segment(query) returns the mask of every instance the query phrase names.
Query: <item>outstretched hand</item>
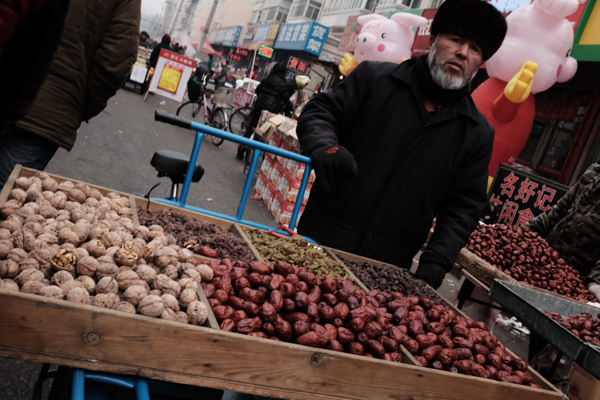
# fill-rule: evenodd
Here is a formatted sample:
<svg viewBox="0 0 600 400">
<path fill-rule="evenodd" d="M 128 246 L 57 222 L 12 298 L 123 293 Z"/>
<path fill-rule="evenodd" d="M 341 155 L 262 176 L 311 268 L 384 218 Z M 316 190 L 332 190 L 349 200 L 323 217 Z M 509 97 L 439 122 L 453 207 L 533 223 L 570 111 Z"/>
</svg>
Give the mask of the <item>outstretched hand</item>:
<svg viewBox="0 0 600 400">
<path fill-rule="evenodd" d="M 326 194 L 343 193 L 350 193 L 355 179 L 358 175 L 357 165 L 352 154 L 345 148 L 339 145 L 327 145 L 316 149 L 312 152 L 311 157 L 316 175 L 316 183 Z"/>
</svg>

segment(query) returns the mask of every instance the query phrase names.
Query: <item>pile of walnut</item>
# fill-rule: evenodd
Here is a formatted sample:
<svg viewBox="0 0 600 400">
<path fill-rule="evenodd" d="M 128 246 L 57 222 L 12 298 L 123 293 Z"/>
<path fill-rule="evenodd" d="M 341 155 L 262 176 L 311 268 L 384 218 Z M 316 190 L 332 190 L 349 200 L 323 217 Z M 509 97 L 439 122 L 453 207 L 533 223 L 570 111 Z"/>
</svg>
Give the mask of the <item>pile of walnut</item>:
<svg viewBox="0 0 600 400">
<path fill-rule="evenodd" d="M 559 313 L 543 310 L 542 312 L 557 322 L 576 336 L 582 340 L 595 346 L 600 346 L 600 318 L 593 318 L 590 313 L 581 313 L 565 318 L 562 317 Z"/>
<path fill-rule="evenodd" d="M 582 302 L 595 301 L 595 298 L 584 285 L 578 271 L 566 264 L 565 260 L 560 258 L 559 254 L 550 247 L 546 240 L 534 232 L 528 232 L 517 226 L 499 225 L 481 225 L 471 234 L 466 248 L 492 265 L 515 279 L 571 298 Z"/>
<path fill-rule="evenodd" d="M 0 207 L 0 289 L 13 290 L 135 314 L 200 325 L 207 319 L 208 309 L 198 298 L 197 291 L 201 280 L 212 280 L 212 270 L 206 265 L 192 265 L 192 252 L 175 245 L 172 237 L 166 236 L 160 226 L 134 228 L 129 200 L 116 193 L 109 193 L 105 196 L 85 184 L 66 181 L 59 184 L 45 173 L 38 172 L 31 178 L 19 177 L 10 193 L 10 200 Z"/>
<path fill-rule="evenodd" d="M 402 361 L 399 346 L 403 345 L 424 366 L 459 373 L 537 387 L 527 372 L 527 363 L 512 357 L 494 335 L 487 332 L 484 323 L 456 316 L 454 312 L 425 297 L 405 296 L 398 292 L 390 293 L 373 290 L 368 293 L 357 288 L 348 280 L 326 276 L 319 277 L 303 268 L 296 268 L 285 262 L 268 263 L 221 260 L 209 263 L 214 273 L 214 280 L 201 284 L 222 330 L 242 333 L 258 337 L 378 358 L 398 362 Z"/>
</svg>

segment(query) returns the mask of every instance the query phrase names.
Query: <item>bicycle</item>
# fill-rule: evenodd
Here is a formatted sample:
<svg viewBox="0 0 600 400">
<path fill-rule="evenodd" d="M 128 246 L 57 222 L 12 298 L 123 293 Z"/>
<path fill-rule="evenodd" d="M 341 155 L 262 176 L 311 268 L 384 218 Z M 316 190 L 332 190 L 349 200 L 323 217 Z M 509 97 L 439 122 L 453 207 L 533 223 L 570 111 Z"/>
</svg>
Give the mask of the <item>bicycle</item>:
<svg viewBox="0 0 600 400">
<path fill-rule="evenodd" d="M 248 105 L 239 108 L 235 110 L 229 119 L 229 128 L 230 132 L 243 137 L 250 122 L 251 114 L 253 107 Z"/>
<path fill-rule="evenodd" d="M 228 123 L 228 117 L 226 111 L 229 106 L 222 100 L 224 97 L 222 92 L 228 92 L 227 88 L 223 91 L 217 89 L 213 94 L 213 104 L 212 108 L 207 105 L 206 90 L 206 82 L 208 75 L 203 78 L 202 90 L 202 94 L 198 100 L 190 100 L 182 104 L 176 111 L 176 115 L 190 120 L 222 130 L 226 130 Z M 211 140 L 215 146 L 219 146 L 223 143 L 223 139 L 211 135 Z"/>
</svg>

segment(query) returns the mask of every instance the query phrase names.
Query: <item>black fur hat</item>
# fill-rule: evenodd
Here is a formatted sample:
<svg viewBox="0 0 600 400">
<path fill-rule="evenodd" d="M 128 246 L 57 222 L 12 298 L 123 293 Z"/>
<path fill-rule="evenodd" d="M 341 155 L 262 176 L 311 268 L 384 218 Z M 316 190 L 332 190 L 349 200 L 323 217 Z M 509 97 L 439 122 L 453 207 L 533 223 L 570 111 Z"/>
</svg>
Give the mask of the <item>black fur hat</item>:
<svg viewBox="0 0 600 400">
<path fill-rule="evenodd" d="M 455 33 L 473 40 L 482 47 L 484 61 L 490 58 L 498 49 L 504 39 L 507 29 L 506 21 L 503 15 L 492 5 L 484 0 L 446 0 L 439 8 L 433 20 L 431 28 L 431 34 L 435 36 L 439 34 L 450 33 Z"/>
</svg>

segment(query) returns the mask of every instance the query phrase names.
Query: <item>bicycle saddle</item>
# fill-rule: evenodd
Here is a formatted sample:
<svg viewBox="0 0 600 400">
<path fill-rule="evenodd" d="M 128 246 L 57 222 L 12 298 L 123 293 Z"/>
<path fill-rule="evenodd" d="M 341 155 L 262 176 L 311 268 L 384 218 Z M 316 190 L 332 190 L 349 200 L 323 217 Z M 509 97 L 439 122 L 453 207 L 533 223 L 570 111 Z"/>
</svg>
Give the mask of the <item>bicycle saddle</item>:
<svg viewBox="0 0 600 400">
<path fill-rule="evenodd" d="M 167 176 L 175 183 L 183 183 L 189 162 L 189 157 L 178 152 L 167 150 L 160 150 L 155 152 L 150 162 L 153 167 L 159 172 L 158 177 Z M 195 164 L 194 173 L 192 177 L 192 182 L 198 182 L 202 177 L 204 173 L 204 170 L 200 164 Z"/>
</svg>

